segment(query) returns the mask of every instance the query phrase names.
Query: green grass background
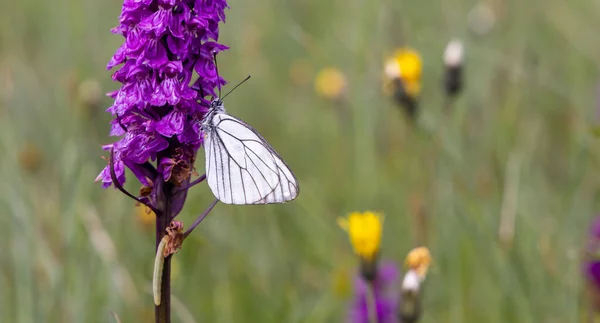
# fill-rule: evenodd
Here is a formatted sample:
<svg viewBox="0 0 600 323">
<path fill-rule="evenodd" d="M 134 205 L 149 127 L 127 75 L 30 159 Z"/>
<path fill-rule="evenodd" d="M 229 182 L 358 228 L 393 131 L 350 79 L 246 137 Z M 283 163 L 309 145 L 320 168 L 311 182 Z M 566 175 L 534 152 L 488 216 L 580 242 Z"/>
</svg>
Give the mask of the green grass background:
<svg viewBox="0 0 600 323">
<path fill-rule="evenodd" d="M 287 160 L 301 182 L 300 198 L 286 205 L 252 206 L 217 206 L 174 258 L 173 322 L 341 322 L 344 318 L 356 265 L 347 237 L 336 225 L 336 217 L 351 211 L 378 210 L 386 213 L 382 257 L 401 263 L 409 249 L 423 242 L 435 258 L 426 285 L 423 322 L 584 322 L 586 314 L 579 260 L 590 220 L 597 209 L 599 141 L 588 131 L 594 125 L 600 53 L 600 3 L 582 0 L 498 0 L 486 2 L 496 11 L 496 24 L 489 34 L 478 36 L 468 31 L 467 15 L 477 1 L 306 0 L 230 1 L 227 23 L 221 27 L 221 42 L 232 48 L 219 56 L 220 73 L 233 84 L 251 73 L 252 79 L 227 98 L 228 111 L 255 126 Z M 115 322 L 110 313 L 115 310 L 123 322 L 153 322 L 151 280 L 154 255 L 154 232 L 139 222 L 132 201 L 113 189 L 104 190 L 92 181 L 105 164 L 100 146 L 108 141 L 110 99 L 102 96 L 96 105 L 84 104 L 78 87 L 87 79 L 100 83 L 102 93 L 117 89 L 104 67 L 123 39 L 108 30 L 117 24 L 121 1 L 63 0 L 0 0 L 0 281 L 0 322 Z M 420 51 L 424 62 L 420 120 L 414 130 L 404 119 L 402 112 L 380 92 L 383 58 L 403 43 Z M 449 112 L 444 112 L 441 88 L 443 48 L 452 37 L 461 37 L 466 44 L 465 90 Z M 339 67 L 348 77 L 347 103 L 339 105 L 316 96 L 311 79 L 319 69 L 329 66 Z M 213 198 L 205 184 L 193 189 L 179 219 L 189 225 Z M 501 244 L 498 235 L 502 214 L 515 216 L 514 238 L 510 244 Z M 307 82 L 292 83 L 289 66 L 304 60 Z M 129 176 L 128 188 L 135 191 L 139 188 Z M 39 148 L 39 156 L 23 151 Z M 197 167 L 203 169 L 202 151 Z"/>
</svg>

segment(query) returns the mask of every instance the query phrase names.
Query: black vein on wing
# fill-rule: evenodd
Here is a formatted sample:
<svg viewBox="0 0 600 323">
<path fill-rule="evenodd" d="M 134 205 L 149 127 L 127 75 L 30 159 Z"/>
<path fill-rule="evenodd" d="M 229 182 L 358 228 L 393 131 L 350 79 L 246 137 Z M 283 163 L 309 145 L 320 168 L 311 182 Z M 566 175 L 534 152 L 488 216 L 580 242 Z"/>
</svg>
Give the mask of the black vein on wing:
<svg viewBox="0 0 600 323">
<path fill-rule="evenodd" d="M 287 180 L 295 187 L 296 191 L 296 196 L 299 192 L 299 186 L 294 184 L 298 182 L 294 174 L 289 167 L 285 161 L 275 150 L 261 134 L 256 131 L 253 127 L 241 120 L 234 117 L 230 115 L 226 115 L 231 119 L 221 119 L 217 125 L 224 121 L 231 121 L 239 124 L 248 129 L 261 140 L 259 142 L 278 160 L 282 163 L 284 167 L 288 170 L 292 177 L 290 178 L 284 174 Z M 276 164 L 276 166 L 278 169 L 277 174 L 279 171 L 283 171 L 282 167 Z M 256 141 L 255 139 L 251 141 Z M 223 131 L 225 130 L 219 129 Z"/>
<path fill-rule="evenodd" d="M 279 187 L 281 191 L 281 201 L 288 201 L 294 199 L 299 193 L 299 188 L 297 179 L 287 164 L 266 140 L 263 136 L 258 133 L 254 128 L 243 121 L 226 114 L 227 118 L 221 118 L 217 123 L 213 125 L 213 133 L 218 140 L 219 150 L 226 153 L 228 160 L 231 202 L 233 202 L 233 185 L 231 181 L 231 175 L 232 161 L 238 167 L 245 203 L 249 204 L 246 189 L 246 184 L 244 180 L 243 171 L 248 174 L 254 185 L 260 198 L 250 204 L 258 204 L 268 201 L 275 201 L 274 196 L 274 191 Z M 241 143 L 244 148 L 244 161 L 250 160 L 261 175 L 271 190 L 263 196 L 255 179 L 249 171 L 247 167 L 243 167 L 234 159 L 226 148 L 225 144 L 218 131 L 222 131 Z M 234 136 L 229 132 L 218 127 L 224 121 L 231 121 L 251 131 L 260 140 L 254 139 L 241 139 Z M 272 169 L 257 153 L 252 150 L 245 144 L 247 142 L 256 142 L 266 149 L 274 160 L 275 164 L 276 170 Z M 273 188 L 270 184 L 266 179 L 265 174 L 258 168 L 253 158 L 251 158 L 247 151 L 251 152 L 271 171 L 277 174 L 278 181 Z M 284 196 L 283 177 L 287 182 L 289 196 Z M 287 175 L 284 168 L 289 172 L 292 178 Z M 221 175 L 224 181 L 224 173 L 222 168 Z M 221 161 L 224 155 L 221 155 Z"/>
<path fill-rule="evenodd" d="M 220 185 L 219 184 L 219 170 L 217 164 L 218 164 L 217 159 L 217 154 L 219 154 L 219 158 L 222 159 L 221 152 L 220 154 L 220 149 L 216 149 L 219 144 L 220 143 L 213 140 L 215 143 L 213 146 L 213 154 L 215 165 L 216 170 L 215 172 L 217 175 L 216 183 L 217 187 L 217 193 L 221 199 L 222 198 L 223 198 L 219 189 Z M 216 135 L 216 129 L 213 129 L 213 134 Z"/>
<path fill-rule="evenodd" d="M 233 193 L 233 189 L 231 171 L 231 159 L 229 159 L 227 165 L 228 163 L 229 173 L 229 181 L 230 187 L 229 185 L 230 196 L 232 203 L 234 202 Z"/>
<path fill-rule="evenodd" d="M 215 129 L 214 134 L 218 140 L 219 150 L 227 155 L 229 161 L 228 165 L 229 169 L 229 174 L 231 174 L 231 161 L 237 165 L 238 169 L 240 169 L 240 176 L 242 185 L 242 189 L 244 193 L 244 199 L 246 204 L 249 204 L 243 175 L 242 170 L 248 174 L 253 183 L 255 187 L 259 197 L 262 197 L 258 184 L 252 174 L 248 171 L 247 167 L 242 167 L 231 155 L 227 149 L 218 131 L 224 131 L 221 129 Z M 249 159 L 258 170 L 258 168 L 252 159 L 249 158 L 247 153 L 245 152 L 247 147 L 243 145 L 245 150 L 244 151 L 244 156 L 245 160 Z M 224 181 L 224 173 L 222 169 L 221 174 L 221 180 Z M 235 139 L 241 142 L 241 140 L 228 133 L 226 133 Z M 233 187 L 230 187 L 231 194 L 233 203 Z M 264 176 L 259 169 L 259 172 L 264 179 Z M 221 155 L 221 165 L 222 164 L 223 155 Z M 264 164 L 268 167 L 264 161 L 259 158 Z M 231 182 L 231 175 L 229 179 Z"/>
<path fill-rule="evenodd" d="M 220 158 L 221 168 L 220 176 L 218 179 L 223 187 L 223 197 L 225 198 L 227 194 L 226 189 L 226 181 L 224 169 L 225 165 L 224 159 L 227 159 L 226 165 L 227 163 L 229 178 L 227 179 L 231 182 L 231 159 L 227 152 L 223 143 L 218 135 L 217 131 L 215 131 L 219 140 L 217 144 L 218 144 L 219 148 L 218 150 Z M 229 188 L 231 198 L 230 203 L 233 203 L 233 196 L 231 184 Z"/>
<path fill-rule="evenodd" d="M 205 145 L 205 153 L 208 155 L 206 159 L 208 160 L 206 167 L 206 169 L 207 179 L 210 172 L 211 166 L 211 155 L 209 154 L 212 150 L 213 145 L 213 141 L 211 140 L 210 139 L 210 134 L 208 134 L 209 142 L 209 146 L 207 150 Z M 205 142 L 204 144 L 206 144 Z"/>
<path fill-rule="evenodd" d="M 275 188 L 273 187 L 271 187 L 271 186 L 264 174 L 260 170 L 252 158 L 250 158 L 248 154 L 246 152 L 246 147 L 244 147 L 245 157 L 246 158 L 251 162 L 258 171 L 263 179 L 272 190 Z M 275 173 L 276 172 L 272 170 L 266 164 L 256 153 L 251 150 L 250 150 L 255 156 L 267 166 L 267 168 Z"/>
<path fill-rule="evenodd" d="M 238 167 L 238 168 L 240 175 L 240 181 L 242 185 L 242 190 L 244 194 L 244 202 L 247 203 L 248 203 L 247 198 L 245 187 L 243 176 L 242 170 L 241 167 Z M 232 190 L 233 192 L 233 189 Z"/>
<path fill-rule="evenodd" d="M 266 195 L 260 200 L 253 204 L 258 204 L 267 202 L 272 201 L 276 201 L 274 191 L 279 187 L 281 194 L 281 201 L 289 201 L 294 199 L 298 194 L 298 190 L 297 185 L 293 185 L 295 181 L 293 181 L 288 177 L 280 166 L 276 163 L 278 171 L 277 173 L 279 180 L 277 184 L 273 190 Z M 283 185 L 284 177 L 287 182 L 289 195 L 286 198 Z M 291 191 L 294 190 L 295 192 Z"/>
<path fill-rule="evenodd" d="M 269 144 L 267 140 L 251 126 L 243 121 L 234 117 L 230 115 L 226 115 L 231 119 L 222 119 L 214 126 L 218 127 L 220 123 L 227 121 L 230 121 L 238 124 L 248 129 L 249 130 L 260 139 L 260 141 L 267 150 L 272 154 L 280 158 L 279 154 L 275 151 L 273 147 Z M 223 131 L 225 130 L 221 129 L 219 129 Z"/>
<path fill-rule="evenodd" d="M 244 157 L 246 161 L 249 160 L 257 169 L 271 190 L 262 195 L 255 181 L 259 195 L 261 198 L 254 203 L 265 201 L 279 186 L 282 193 L 282 197 L 284 197 L 283 191 L 282 178 L 283 169 L 277 164 L 277 159 L 281 160 L 281 158 L 258 132 L 245 123 L 238 122 L 233 119 L 227 119 L 225 120 L 221 120 L 218 124 L 225 121 L 231 121 L 248 128 L 254 134 L 262 140 L 262 141 L 254 139 L 241 139 L 236 137 L 226 130 L 219 128 L 218 130 L 230 136 L 241 143 L 244 148 Z M 276 169 L 272 169 L 255 151 L 248 148 L 245 142 L 253 142 L 257 143 L 267 150 L 273 160 Z M 278 180 L 275 186 L 271 186 L 265 175 L 260 170 L 254 160 L 248 153 L 248 150 L 271 171 L 277 175 Z M 253 177 L 247 169 L 242 167 L 238 163 L 238 166 L 246 171 L 254 181 Z M 290 179 L 284 174 L 285 177 L 288 182 L 288 187 L 290 184 Z M 290 189 L 290 195 L 292 193 Z"/>
<path fill-rule="evenodd" d="M 217 133 L 222 145 L 225 146 L 223 141 L 220 136 L 219 131 L 221 131 L 241 143 L 244 149 L 244 160 L 252 163 L 268 186 L 271 190 L 264 195 L 261 192 L 258 184 L 252 175 L 248 170 L 248 167 L 242 167 L 238 162 L 233 159 L 229 153 L 226 148 L 225 150 L 229 156 L 230 160 L 233 160 L 239 168 L 247 172 L 250 177 L 253 181 L 256 187 L 259 196 L 263 198 L 271 193 L 275 189 L 277 185 L 271 186 L 264 173 L 260 169 L 253 158 L 251 158 L 249 152 L 250 152 L 264 165 L 271 171 L 275 174 L 279 175 L 279 172 L 270 167 L 268 163 L 260 156 L 246 145 L 246 142 L 255 142 L 262 146 L 271 156 L 276 167 L 277 165 L 275 158 L 272 151 L 266 143 L 255 139 L 241 139 L 236 137 L 232 134 L 224 129 L 218 128 L 216 132 Z M 218 123 L 220 124 L 223 120 Z"/>
<path fill-rule="evenodd" d="M 243 147 L 244 145 L 245 153 L 248 146 L 244 143 L 249 142 L 253 142 L 257 143 L 265 148 L 266 151 L 270 153 L 272 158 L 277 155 L 275 154 L 274 154 L 273 150 L 269 148 L 268 144 L 259 140 L 253 139 L 241 139 L 236 137 L 227 131 L 222 129 L 218 130 L 221 131 L 242 143 Z M 252 150 L 248 150 L 251 152 L 259 159 L 264 163 L 266 167 L 274 173 L 278 172 L 274 169 L 272 169 L 257 153 Z M 245 155 L 248 156 L 247 152 Z M 276 164 L 275 162 L 275 166 L 277 166 Z"/>
<path fill-rule="evenodd" d="M 214 138 L 214 130 L 215 129 L 211 130 L 211 135 L 209 135 L 209 139 L 211 137 L 209 149 L 210 149 L 209 163 L 211 166 L 211 168 L 214 167 L 215 171 L 214 171 L 217 177 L 215 180 L 216 184 L 216 192 L 214 192 L 216 196 L 220 199 L 221 199 L 219 188 L 218 178 L 217 159 L 217 155 L 216 157 L 217 151 L 216 146 L 218 143 L 213 139 L 212 138 Z M 207 172 L 207 174 L 212 174 L 212 172 Z M 209 178 L 209 182 L 210 184 L 210 180 Z"/>
</svg>

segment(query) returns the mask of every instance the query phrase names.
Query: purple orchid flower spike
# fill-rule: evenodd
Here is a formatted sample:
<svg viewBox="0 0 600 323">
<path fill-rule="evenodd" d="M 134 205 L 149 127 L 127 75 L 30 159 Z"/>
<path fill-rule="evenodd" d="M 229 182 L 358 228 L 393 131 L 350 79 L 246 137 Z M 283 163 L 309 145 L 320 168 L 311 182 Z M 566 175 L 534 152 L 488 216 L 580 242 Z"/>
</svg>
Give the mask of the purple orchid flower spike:
<svg viewBox="0 0 600 323">
<path fill-rule="evenodd" d="M 203 180 L 204 175 L 191 182 L 197 152 L 203 142 L 200 123 L 211 104 L 207 97 L 216 95 L 215 89 L 226 83 L 217 73 L 214 61 L 215 54 L 229 48 L 218 43 L 219 24 L 225 20 L 224 10 L 228 7 L 226 0 L 124 0 L 119 24 L 112 32 L 126 38 L 107 65 L 108 69 L 118 68 L 111 77 L 122 85 L 119 89 L 108 94 L 115 102 L 107 110 L 114 117 L 109 135 L 119 137 L 116 141 L 103 147 L 110 155 L 108 164 L 96 179 L 106 188 L 112 185 L 128 196 L 152 209 L 157 216 L 156 237 L 158 244 L 166 233 L 166 229 L 183 208 L 189 188 Z M 165 261 L 161 289 L 164 300 L 156 309 L 156 322 L 170 322 L 169 279 L 169 257 Z M 132 194 L 124 189 L 126 167 L 130 170 L 142 186 L 139 194 Z M 185 233 L 184 238 L 203 219 L 214 206 L 215 201 Z"/>
<path fill-rule="evenodd" d="M 115 118 L 112 123 L 111 135 L 123 137 L 114 143 L 104 146 L 106 150 L 114 149 L 114 166 L 118 184 L 113 182 L 109 164 L 97 178 L 106 188 L 112 184 L 124 185 L 125 179 L 125 167 L 130 168 L 142 185 L 149 187 L 160 174 L 163 181 L 179 186 L 190 177 L 197 152 L 202 142 L 201 130 L 199 124 L 211 103 L 204 96 L 215 95 L 215 88 L 226 83 L 217 74 L 213 58 L 214 54 L 228 48 L 213 41 L 218 39 L 218 24 L 224 20 L 224 10 L 227 6 L 226 1 L 140 0 L 125 0 L 119 24 L 112 32 L 125 36 L 126 41 L 117 51 L 107 66 L 110 69 L 120 65 L 119 69 L 113 74 L 113 79 L 123 84 L 120 89 L 108 95 L 116 100 L 108 110 Z M 199 75 L 193 86 L 196 90 L 189 86 L 195 72 Z M 149 169 L 147 163 L 155 163 L 155 170 Z"/>
</svg>

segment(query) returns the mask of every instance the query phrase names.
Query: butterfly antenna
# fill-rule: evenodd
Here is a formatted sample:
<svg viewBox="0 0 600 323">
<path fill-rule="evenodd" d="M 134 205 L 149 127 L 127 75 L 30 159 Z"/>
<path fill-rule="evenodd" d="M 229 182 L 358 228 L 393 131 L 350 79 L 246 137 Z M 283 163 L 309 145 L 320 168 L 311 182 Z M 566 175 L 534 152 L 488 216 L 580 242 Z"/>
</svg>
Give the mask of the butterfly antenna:
<svg viewBox="0 0 600 323">
<path fill-rule="evenodd" d="M 221 100 L 221 88 L 219 72 L 218 68 L 217 59 L 217 51 L 213 51 L 213 56 L 217 78 L 218 95 Z"/>
<path fill-rule="evenodd" d="M 234 87 L 221 98 L 220 99 L 222 100 L 232 92 L 238 87 L 251 78 L 251 77 L 249 74 L 248 76 Z"/>
</svg>

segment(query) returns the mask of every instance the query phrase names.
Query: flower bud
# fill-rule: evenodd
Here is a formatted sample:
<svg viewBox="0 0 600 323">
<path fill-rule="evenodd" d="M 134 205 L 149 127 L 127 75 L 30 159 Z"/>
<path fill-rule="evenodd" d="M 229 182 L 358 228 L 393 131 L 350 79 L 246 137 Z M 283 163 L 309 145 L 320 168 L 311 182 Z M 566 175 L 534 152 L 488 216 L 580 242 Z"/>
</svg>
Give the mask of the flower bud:
<svg viewBox="0 0 600 323">
<path fill-rule="evenodd" d="M 418 105 L 418 99 L 421 87 L 422 62 L 419 53 L 412 49 L 408 48 L 399 48 L 392 56 L 388 58 L 384 66 L 385 88 L 392 91 L 386 91 L 400 106 L 404 108 L 408 116 L 413 120 L 416 116 Z"/>
<path fill-rule="evenodd" d="M 408 323 L 417 322 L 421 316 L 421 302 L 420 287 L 421 281 L 418 274 L 414 270 L 410 270 L 404 276 L 401 288 L 401 294 L 400 305 L 398 308 L 398 316 L 403 323 Z"/>
<path fill-rule="evenodd" d="M 463 83 L 462 70 L 463 65 L 464 47 L 462 41 L 455 39 L 448 43 L 444 52 L 443 59 L 445 67 L 445 72 L 443 84 L 446 95 L 450 97 L 457 95 L 461 91 Z"/>
</svg>

